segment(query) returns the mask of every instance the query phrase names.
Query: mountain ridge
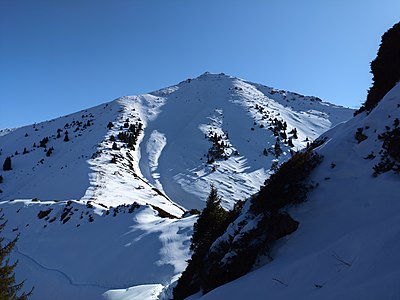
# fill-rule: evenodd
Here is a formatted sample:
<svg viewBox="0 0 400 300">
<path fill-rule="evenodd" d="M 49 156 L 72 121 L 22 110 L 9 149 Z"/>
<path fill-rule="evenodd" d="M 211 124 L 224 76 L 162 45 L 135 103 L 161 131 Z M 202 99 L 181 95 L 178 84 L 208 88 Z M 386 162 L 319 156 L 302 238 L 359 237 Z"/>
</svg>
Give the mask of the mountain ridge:
<svg viewBox="0 0 400 300">
<path fill-rule="evenodd" d="M 56 138 L 57 131 L 61 132 L 63 139 L 65 131 L 69 131 L 70 143 L 76 143 L 67 150 L 73 153 L 72 161 L 87 160 L 89 165 L 75 167 L 76 173 L 70 177 L 61 164 L 50 168 L 59 168 L 52 176 L 66 175 L 52 182 L 58 187 L 43 193 L 44 188 L 37 181 L 31 184 L 37 193 L 24 193 L 19 187 L 18 194 L 8 195 L 5 184 L 0 200 L 35 197 L 45 200 L 91 199 L 101 197 L 109 199 L 108 190 L 100 187 L 105 185 L 102 174 L 108 178 L 121 170 L 104 168 L 113 155 L 122 155 L 123 164 L 133 165 L 124 167 L 117 163 L 118 168 L 127 169 L 122 176 L 135 177 L 125 180 L 116 178 L 122 183 L 117 188 L 124 189 L 123 185 L 141 178 L 180 205 L 191 203 L 187 208 L 202 208 L 201 202 L 205 200 L 204 191 L 214 179 L 211 165 L 216 168 L 216 172 L 227 181 L 233 176 L 239 181 L 247 181 L 249 177 L 235 176 L 234 172 L 245 174 L 244 168 L 257 173 L 263 178 L 244 189 L 237 183 L 234 188 L 240 190 L 241 194 L 233 192 L 233 187 L 220 188 L 224 196 L 233 196 L 237 200 L 248 196 L 260 186 L 268 174 L 268 162 L 263 161 L 263 150 L 273 147 L 276 137 L 272 138 L 270 130 L 261 127 L 271 126 L 273 119 L 290 119 L 291 129 L 299 128 L 297 139 L 292 139 L 293 147 L 282 144 L 283 155 L 287 156 L 289 150 L 303 148 L 306 144 L 305 139 L 312 140 L 325 130 L 333 125 L 350 117 L 351 110 L 331 106 L 314 97 L 305 97 L 297 94 L 260 86 L 256 87 L 235 77 L 226 75 L 206 73 L 194 79 L 187 80 L 176 85 L 143 95 L 121 97 L 111 102 L 46 122 L 23 127 L 3 136 L 7 140 L 1 144 L 17 143 L 13 148 L 3 149 L 3 156 L 15 156 L 13 163 L 17 167 L 18 161 L 33 154 L 20 155 L 24 148 L 35 153 L 36 165 L 31 162 L 31 168 L 38 169 L 56 156 L 61 155 L 59 148 L 69 145 Z M 116 154 L 109 139 L 113 134 L 115 139 L 122 128 L 127 132 L 129 128 L 122 127 L 126 124 L 133 125 L 142 123 L 144 131 L 138 134 L 136 144 L 140 145 L 140 153 L 136 150 L 125 151 L 126 145 L 117 138 L 116 142 L 121 152 Z M 229 138 L 223 137 L 227 146 L 223 155 L 229 155 L 227 162 L 220 160 L 213 164 L 206 164 L 208 151 L 212 144 L 201 136 L 211 134 L 223 135 L 232 131 Z M 56 151 L 48 158 L 37 155 L 40 140 L 50 136 L 50 141 L 42 148 L 54 147 Z M 70 180 L 75 186 L 81 185 L 78 193 L 61 185 L 62 180 Z M 191 151 L 198 152 L 184 160 L 176 156 L 190 156 L 189 152 L 180 148 L 188 147 L 182 139 L 189 140 Z M 258 147 L 257 154 L 242 143 L 244 138 Z M 114 122 L 117 126 L 107 129 L 108 122 Z M 170 172 L 182 161 L 178 171 Z M 239 152 L 235 163 L 233 155 L 235 151 Z M 113 205 L 123 204 L 122 201 L 113 201 Z M 19 180 L 30 181 L 29 175 Z M 225 203 L 227 208 L 232 207 L 233 203 Z M 194 193 L 186 191 L 197 187 Z M 169 167 L 167 160 L 173 156 Z M 148 198 L 155 191 L 146 193 Z M 257 140 L 265 140 L 264 146 Z M 125 158 L 129 151 L 131 159 Z M 86 174 L 91 174 L 87 182 Z M 163 184 L 159 180 L 170 181 Z M 258 90 L 266 89 L 265 94 Z M 137 182 L 136 189 L 142 186 Z M 192 162 L 200 159 L 200 163 Z M 36 148 L 31 146 L 36 142 Z M 131 190 L 133 184 L 128 184 Z M 179 110 L 183 112 L 176 115 Z"/>
</svg>

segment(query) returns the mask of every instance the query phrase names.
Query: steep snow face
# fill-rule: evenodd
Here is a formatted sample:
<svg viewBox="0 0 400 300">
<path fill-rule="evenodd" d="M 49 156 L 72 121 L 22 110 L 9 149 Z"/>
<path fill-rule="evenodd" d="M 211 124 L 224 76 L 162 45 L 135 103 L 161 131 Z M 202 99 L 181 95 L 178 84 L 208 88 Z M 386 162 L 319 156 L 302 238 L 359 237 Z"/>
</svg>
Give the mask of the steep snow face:
<svg viewBox="0 0 400 300">
<path fill-rule="evenodd" d="M 299 228 L 290 236 L 279 241 L 272 250 L 273 261 L 234 281 L 212 291 L 200 299 L 219 299 L 223 298 L 236 299 L 264 299 L 266 295 L 274 299 L 396 299 L 400 293 L 400 238 L 400 198 L 397 193 L 400 179 L 398 174 L 393 170 L 374 176 L 374 167 L 380 163 L 385 152 L 382 137 L 384 133 L 398 128 L 400 116 L 400 83 L 389 92 L 369 115 L 363 113 L 346 123 L 340 125 L 324 134 L 326 142 L 316 150 L 325 159 L 312 175 L 312 180 L 319 183 L 318 187 L 310 193 L 307 202 L 289 210 L 290 214 L 300 222 Z"/>
<path fill-rule="evenodd" d="M 184 81 L 177 86 L 151 93 L 163 100 L 161 106 L 155 105 L 154 111 L 149 108 L 152 118 L 147 122 L 141 146 L 141 158 L 139 166 L 145 178 L 167 194 L 173 201 L 186 208 L 202 208 L 210 185 L 214 184 L 221 194 L 224 208 L 231 208 L 235 201 L 246 198 L 257 191 L 267 177 L 272 164 L 284 161 L 290 157 L 290 150 L 298 150 L 337 123 L 347 120 L 352 114 L 351 110 L 325 103 L 314 97 L 307 97 L 254 84 L 233 77 L 207 73 L 195 79 Z M 213 138 L 218 136 L 218 145 L 223 144 L 220 157 L 211 163 L 216 143 Z M 273 133 L 277 120 L 285 124 L 285 130 Z M 281 155 L 275 155 L 274 147 L 278 135 L 280 139 Z M 284 142 L 290 139 L 293 145 Z"/>
</svg>

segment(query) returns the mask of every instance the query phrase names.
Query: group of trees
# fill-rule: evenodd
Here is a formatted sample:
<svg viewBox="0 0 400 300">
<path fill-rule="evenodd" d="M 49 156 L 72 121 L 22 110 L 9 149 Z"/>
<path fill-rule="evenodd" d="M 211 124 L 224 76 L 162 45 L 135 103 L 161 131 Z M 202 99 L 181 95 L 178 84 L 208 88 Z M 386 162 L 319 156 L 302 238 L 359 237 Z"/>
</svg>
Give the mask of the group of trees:
<svg viewBox="0 0 400 300">
<path fill-rule="evenodd" d="M 380 160 L 373 168 L 374 172 L 373 175 L 378 177 L 378 175 L 389 171 L 393 171 L 397 174 L 400 174 L 400 134 L 399 119 L 395 119 L 394 124 L 394 128 L 387 128 L 387 131 L 379 135 L 378 134 L 378 139 L 382 141 L 382 149 L 379 154 L 381 155 Z"/>
<path fill-rule="evenodd" d="M 191 246 L 192 256 L 186 269 L 179 280 L 174 290 L 174 299 L 183 299 L 200 291 L 205 293 L 223 284 L 233 280 L 249 272 L 260 255 L 269 255 L 269 249 L 275 241 L 291 233 L 297 229 L 299 223 L 287 213 L 281 211 L 285 206 L 300 203 L 305 200 L 307 193 L 314 187 L 309 181 L 310 173 L 323 159 L 310 149 L 297 153 L 285 163 L 265 182 L 265 186 L 261 188 L 260 192 L 250 199 L 251 204 L 246 210 L 242 211 L 243 202 L 239 202 L 232 211 L 226 211 L 221 207 L 216 188 L 212 187 L 204 209 L 195 223 Z M 234 223 L 231 234 L 220 239 L 230 224 L 238 217 L 241 212 L 240 222 Z M 259 222 L 247 227 L 248 222 L 253 222 L 256 218 Z"/>
<path fill-rule="evenodd" d="M 209 149 L 207 155 L 207 163 L 211 164 L 217 160 L 222 159 L 227 159 L 228 155 L 225 153 L 225 149 L 230 147 L 230 146 L 227 140 L 228 138 L 227 132 L 226 135 L 227 136 L 219 135 L 215 132 L 210 131 L 208 135 L 208 140 L 212 142 L 212 146 Z"/>
<path fill-rule="evenodd" d="M 123 127 L 121 126 L 120 130 L 121 130 L 117 135 L 117 139 L 122 142 L 125 143 L 128 148 L 132 150 L 135 150 L 135 146 L 137 143 L 138 138 L 140 134 L 143 129 L 143 124 L 140 122 L 136 122 L 135 124 L 131 124 L 130 125 L 129 120 L 128 118 L 125 122 Z M 116 143 L 116 139 L 114 135 L 112 135 L 109 140 L 113 142 L 112 149 L 115 150 L 119 150 L 119 148 Z M 114 126 L 111 121 L 107 126 L 110 129 Z"/>
</svg>

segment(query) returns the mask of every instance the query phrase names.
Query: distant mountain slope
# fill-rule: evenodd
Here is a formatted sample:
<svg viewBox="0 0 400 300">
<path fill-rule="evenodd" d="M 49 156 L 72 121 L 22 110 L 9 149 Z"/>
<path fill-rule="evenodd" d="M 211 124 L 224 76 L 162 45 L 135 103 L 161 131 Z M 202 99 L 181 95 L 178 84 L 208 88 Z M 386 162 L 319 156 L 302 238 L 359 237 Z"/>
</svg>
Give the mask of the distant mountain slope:
<svg viewBox="0 0 400 300">
<path fill-rule="evenodd" d="M 318 185 L 309 194 L 305 203 L 297 206 L 288 206 L 282 209 L 299 222 L 297 231 L 278 241 L 268 252 L 272 258 L 259 256 L 259 264 L 253 271 L 242 277 L 218 288 L 205 295 L 200 299 L 264 299 L 268 296 L 272 299 L 396 299 L 400 293 L 400 239 L 400 198 L 397 194 L 399 183 L 400 158 L 399 153 L 400 127 L 400 84 L 397 84 L 378 104 L 369 114 L 364 112 L 346 123 L 340 125 L 324 134 L 320 139 L 323 144 L 314 150 L 323 157 L 322 163 L 312 172 L 310 180 Z M 257 221 L 249 208 L 249 202 L 244 208 L 241 215 L 229 228 L 225 235 L 215 242 L 213 248 L 218 250 L 218 244 L 224 241 L 239 240 L 251 223 L 257 227 Z M 221 270 L 237 253 L 225 252 L 226 261 L 221 262 Z M 230 249 L 228 244 L 223 245 L 223 249 Z"/>
</svg>

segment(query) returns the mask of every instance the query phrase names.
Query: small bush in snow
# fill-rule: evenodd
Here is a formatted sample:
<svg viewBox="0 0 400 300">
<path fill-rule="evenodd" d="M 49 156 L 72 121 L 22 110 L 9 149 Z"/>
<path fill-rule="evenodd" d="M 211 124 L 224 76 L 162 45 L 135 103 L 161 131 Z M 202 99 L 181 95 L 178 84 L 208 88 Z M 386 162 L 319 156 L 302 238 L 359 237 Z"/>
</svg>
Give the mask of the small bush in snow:
<svg viewBox="0 0 400 300">
<path fill-rule="evenodd" d="M 49 209 L 41 211 L 39 211 L 38 215 L 37 215 L 39 219 L 42 219 L 46 217 L 51 213 L 52 209 L 50 207 Z"/>
<path fill-rule="evenodd" d="M 358 142 L 359 143 L 360 143 L 368 138 L 363 132 L 363 128 L 358 128 L 355 134 L 355 138 Z"/>
<path fill-rule="evenodd" d="M 375 177 L 380 174 L 393 170 L 396 174 L 400 174 L 400 127 L 396 127 L 392 130 L 388 130 L 382 134 L 378 135 L 379 140 L 383 141 L 382 148 L 380 152 L 381 156 L 380 162 L 376 164 L 373 168 L 374 172 L 373 174 Z"/>
</svg>

